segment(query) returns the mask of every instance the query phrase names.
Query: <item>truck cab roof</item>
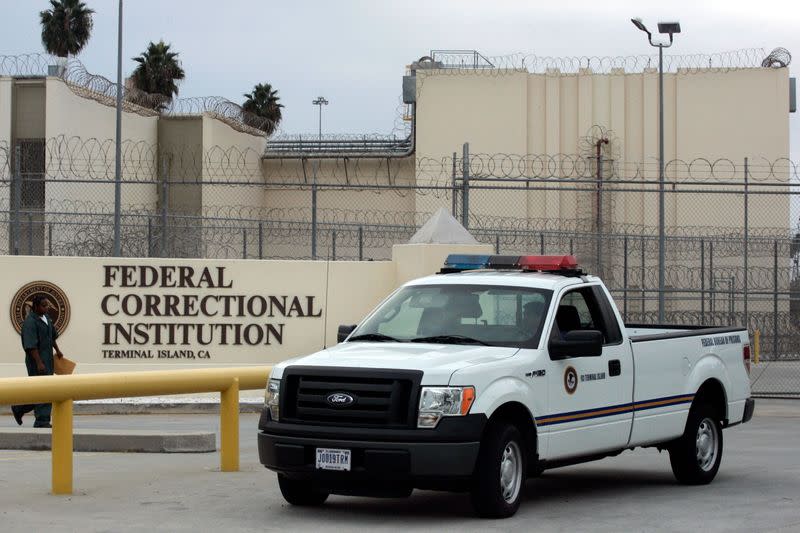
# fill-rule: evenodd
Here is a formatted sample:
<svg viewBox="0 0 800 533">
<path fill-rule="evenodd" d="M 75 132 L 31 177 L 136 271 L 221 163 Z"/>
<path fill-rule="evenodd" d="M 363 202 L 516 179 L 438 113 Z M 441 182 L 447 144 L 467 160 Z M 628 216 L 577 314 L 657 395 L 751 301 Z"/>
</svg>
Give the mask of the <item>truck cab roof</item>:
<svg viewBox="0 0 800 533">
<path fill-rule="evenodd" d="M 538 288 L 556 291 L 566 287 L 580 285 L 584 283 L 600 281 L 596 276 L 568 276 L 556 274 L 518 270 L 503 270 L 482 269 L 433 275 L 407 282 L 404 286 L 458 284 L 514 286 Z"/>
</svg>

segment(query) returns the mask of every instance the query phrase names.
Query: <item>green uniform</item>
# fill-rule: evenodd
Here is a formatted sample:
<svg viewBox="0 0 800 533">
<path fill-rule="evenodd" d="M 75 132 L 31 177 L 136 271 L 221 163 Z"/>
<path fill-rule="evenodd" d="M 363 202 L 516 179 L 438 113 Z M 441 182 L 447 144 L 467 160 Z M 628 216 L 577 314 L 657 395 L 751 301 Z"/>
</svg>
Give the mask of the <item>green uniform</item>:
<svg viewBox="0 0 800 533">
<path fill-rule="evenodd" d="M 21 341 L 26 354 L 25 362 L 29 376 L 42 375 L 38 372 L 36 361 L 30 354 L 30 350 L 37 349 L 40 357 L 46 369 L 45 374 L 50 375 L 54 374 L 54 361 L 53 345 L 58 337 L 58 333 L 49 316 L 46 324 L 41 316 L 31 311 L 24 320 L 21 331 Z M 50 423 L 51 414 L 51 404 L 41 404 L 22 406 L 23 412 L 34 410 L 36 418 L 36 424 Z"/>
</svg>

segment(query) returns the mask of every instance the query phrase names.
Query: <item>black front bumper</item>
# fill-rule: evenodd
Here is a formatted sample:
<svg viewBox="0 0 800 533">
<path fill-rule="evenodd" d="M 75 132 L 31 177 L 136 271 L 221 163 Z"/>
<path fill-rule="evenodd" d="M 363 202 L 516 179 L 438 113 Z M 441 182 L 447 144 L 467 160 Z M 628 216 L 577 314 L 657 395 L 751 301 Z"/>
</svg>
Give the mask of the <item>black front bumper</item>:
<svg viewBox="0 0 800 533">
<path fill-rule="evenodd" d="M 462 482 L 472 476 L 479 450 L 481 437 L 486 423 L 486 415 L 470 415 L 443 419 L 435 429 L 404 429 L 350 428 L 278 423 L 270 421 L 268 415 L 262 415 L 258 443 L 260 461 L 268 468 L 291 478 L 313 480 L 318 486 L 327 488 L 332 492 L 374 494 L 375 486 L 389 484 L 394 487 L 465 489 L 469 487 Z M 335 448 L 351 450 L 351 470 L 342 472 L 316 469 L 316 448 Z"/>
</svg>

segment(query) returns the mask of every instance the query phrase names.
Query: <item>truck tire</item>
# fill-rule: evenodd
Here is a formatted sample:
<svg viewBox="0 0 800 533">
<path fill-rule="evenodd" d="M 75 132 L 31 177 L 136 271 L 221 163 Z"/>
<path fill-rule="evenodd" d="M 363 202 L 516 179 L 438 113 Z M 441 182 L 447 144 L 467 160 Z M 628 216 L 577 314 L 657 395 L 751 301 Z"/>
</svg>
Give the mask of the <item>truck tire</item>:
<svg viewBox="0 0 800 533">
<path fill-rule="evenodd" d="M 704 403 L 691 407 L 684 435 L 672 444 L 669 449 L 671 467 L 676 478 L 680 483 L 690 485 L 700 485 L 710 483 L 715 477 L 721 462 L 723 447 L 723 441 L 721 425 L 716 411 L 710 405 Z"/>
<path fill-rule="evenodd" d="M 519 507 L 526 479 L 527 461 L 524 442 L 518 429 L 510 424 L 490 422 L 482 442 L 475 471 L 473 475 L 471 497 L 473 508 L 478 516 L 486 518 L 505 518 L 514 515 Z"/>
<path fill-rule="evenodd" d="M 315 489 L 310 481 L 291 479 L 279 474 L 278 476 L 279 488 L 285 500 L 292 505 L 301 506 L 318 506 L 324 503 L 328 497 L 329 493 Z"/>
</svg>

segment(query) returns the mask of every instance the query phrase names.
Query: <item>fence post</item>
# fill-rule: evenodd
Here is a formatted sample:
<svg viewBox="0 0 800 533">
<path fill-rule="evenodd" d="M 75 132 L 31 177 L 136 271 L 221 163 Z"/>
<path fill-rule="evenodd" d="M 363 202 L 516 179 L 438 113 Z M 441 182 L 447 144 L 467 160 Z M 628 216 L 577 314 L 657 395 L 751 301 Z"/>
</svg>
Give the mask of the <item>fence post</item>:
<svg viewBox="0 0 800 533">
<path fill-rule="evenodd" d="M 469 226 L 469 190 L 470 168 L 469 147 L 469 143 L 464 143 L 463 148 L 463 159 L 462 164 L 463 180 L 462 185 L 463 189 L 462 196 L 462 226 L 467 230 Z"/>
<path fill-rule="evenodd" d="M 335 229 L 334 231 L 333 229 L 331 239 L 332 237 L 331 246 L 331 251 L 332 259 L 336 261 L 336 247 L 337 233 Z"/>
<path fill-rule="evenodd" d="M 640 277 L 641 291 L 641 305 L 642 321 L 645 321 L 646 306 L 645 275 L 646 257 L 645 244 L 645 239 L 643 236 L 641 239 L 641 273 Z"/>
<path fill-rule="evenodd" d="M 499 233 L 497 233 L 495 239 L 495 254 L 499 255 L 500 253 L 500 237 Z"/>
<path fill-rule="evenodd" d="M 311 256 L 313 260 L 317 260 L 317 183 L 317 175 L 316 164 L 312 162 L 313 173 L 311 189 L 311 207 L 312 211 L 311 216 Z"/>
<path fill-rule="evenodd" d="M 704 241 L 705 240 L 701 239 L 700 244 L 701 244 L 700 257 L 701 266 L 700 279 L 700 290 L 701 312 L 701 325 L 706 326 L 705 307 L 705 248 Z"/>
<path fill-rule="evenodd" d="M 21 148 L 18 144 L 15 148 L 15 175 L 13 181 L 13 199 L 12 203 L 13 207 L 12 238 L 12 255 L 19 255 L 20 251 L 20 244 L 21 222 L 20 217 L 21 213 L 22 193 L 21 151 Z"/>
<path fill-rule="evenodd" d="M 154 250 L 153 241 L 153 235 L 152 220 L 150 214 L 147 217 L 147 243 L 148 257 L 152 257 L 152 254 Z"/>
<path fill-rule="evenodd" d="M 457 192 L 457 152 L 453 152 L 452 167 L 452 208 L 452 216 L 457 219 L 458 217 Z"/>
<path fill-rule="evenodd" d="M 778 289 L 779 291 L 778 282 L 778 240 L 774 240 L 774 252 L 773 279 L 774 283 L 773 304 L 773 360 L 778 360 Z"/>
<path fill-rule="evenodd" d="M 47 225 L 48 243 L 48 256 L 52 256 L 53 229 L 52 223 L 48 223 Z"/>
<path fill-rule="evenodd" d="M 602 260 L 603 256 L 602 235 L 603 216 L 602 213 L 603 206 L 602 189 L 602 182 L 603 178 L 602 165 L 603 160 L 600 152 L 600 148 L 598 146 L 597 165 L 597 209 L 596 222 L 597 226 L 595 235 L 596 241 L 595 251 L 596 255 L 597 275 L 602 277 L 604 273 Z"/>
<path fill-rule="evenodd" d="M 246 228 L 242 228 L 242 245 L 243 243 L 242 257 L 243 259 L 247 259 L 247 232 Z"/>
<path fill-rule="evenodd" d="M 161 223 L 160 257 L 167 257 L 168 221 L 168 200 L 169 191 L 166 176 L 162 181 L 162 196 L 163 200 L 162 204 Z"/>
<path fill-rule="evenodd" d="M 714 244 L 713 240 L 709 244 L 709 311 L 711 314 L 711 322 L 712 324 L 716 323 L 714 319 L 715 307 L 715 290 L 714 267 Z"/>
<path fill-rule="evenodd" d="M 749 168 L 749 158 L 745 156 L 744 163 L 744 252 L 743 256 L 744 268 L 744 315 L 745 327 L 749 329 L 748 301 L 749 293 L 749 285 L 748 281 L 749 275 L 748 267 L 749 253 Z"/>
<path fill-rule="evenodd" d="M 167 163 L 166 158 L 162 162 L 162 202 L 161 225 L 161 236 L 160 257 L 167 257 L 168 222 L 169 188 L 168 182 Z"/>
<path fill-rule="evenodd" d="M 628 237 L 626 234 L 623 241 L 623 319 L 627 321 L 628 307 Z"/>
<path fill-rule="evenodd" d="M 541 255 L 545 255 L 545 236 L 543 231 L 540 235 L 540 253 Z"/>
<path fill-rule="evenodd" d="M 359 261 L 363 261 L 363 226 L 359 226 L 358 231 L 358 253 Z"/>
<path fill-rule="evenodd" d="M 258 254 L 259 260 L 263 259 L 263 221 L 259 221 L 258 228 Z"/>
<path fill-rule="evenodd" d="M 33 252 L 33 227 L 32 214 L 29 210 L 27 214 L 28 224 L 28 255 L 30 256 L 34 255 Z"/>
</svg>

